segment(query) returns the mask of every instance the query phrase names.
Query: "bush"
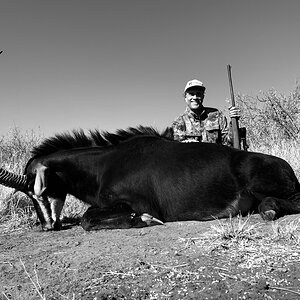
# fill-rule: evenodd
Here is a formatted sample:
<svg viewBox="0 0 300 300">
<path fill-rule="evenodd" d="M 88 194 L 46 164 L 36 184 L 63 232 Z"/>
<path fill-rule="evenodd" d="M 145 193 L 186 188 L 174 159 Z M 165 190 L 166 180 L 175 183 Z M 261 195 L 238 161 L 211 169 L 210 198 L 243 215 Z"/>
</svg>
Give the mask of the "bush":
<svg viewBox="0 0 300 300">
<path fill-rule="evenodd" d="M 298 82 L 293 91 L 287 96 L 280 94 L 273 89 L 261 94 L 260 96 L 253 97 L 246 95 L 237 95 L 236 98 L 237 104 L 241 111 L 241 124 L 247 128 L 248 142 L 255 146 L 259 145 L 272 146 L 280 142 L 290 142 L 299 141 L 300 135 L 300 85 Z"/>
<path fill-rule="evenodd" d="M 240 126 L 246 127 L 247 131 L 247 142 L 249 146 L 249 151 L 253 151 L 260 152 L 280 157 L 284 159 L 290 163 L 299 179 L 300 177 L 300 93 L 300 85 L 298 82 L 293 91 L 287 96 L 280 94 L 273 89 L 260 94 L 259 96 L 253 97 L 246 95 L 236 95 L 237 106 L 241 109 L 241 113 Z"/>
<path fill-rule="evenodd" d="M 0 137 L 0 158 L 1 166 L 9 170 L 14 171 L 18 173 L 22 173 L 25 165 L 28 160 L 31 156 L 30 152 L 34 146 L 40 143 L 43 137 L 40 133 L 37 134 L 32 131 L 30 132 L 23 132 L 17 127 L 15 127 L 10 130 L 10 132 L 5 136 Z"/>
</svg>

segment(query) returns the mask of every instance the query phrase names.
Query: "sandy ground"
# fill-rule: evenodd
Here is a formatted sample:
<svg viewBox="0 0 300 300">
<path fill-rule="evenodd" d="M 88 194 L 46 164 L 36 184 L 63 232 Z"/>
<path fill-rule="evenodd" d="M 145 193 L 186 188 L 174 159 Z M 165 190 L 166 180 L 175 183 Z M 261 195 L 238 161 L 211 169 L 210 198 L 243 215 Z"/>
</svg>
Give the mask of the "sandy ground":
<svg viewBox="0 0 300 300">
<path fill-rule="evenodd" d="M 79 226 L 65 226 L 64 230 L 57 232 L 41 232 L 39 227 L 29 230 L 22 230 L 0 235 L 0 299 L 162 299 L 300 299 L 300 245 L 282 241 L 269 243 L 267 237 L 271 234 L 272 228 L 271 223 L 263 223 L 259 216 L 255 215 L 251 219 L 251 223 L 260 225 L 255 229 L 257 237 L 240 241 L 222 240 L 211 227 L 219 225 L 218 221 L 202 222 L 175 222 L 164 225 L 137 229 L 105 230 L 94 232 L 86 232 Z M 284 217 L 282 221 L 288 222 L 300 217 L 300 215 Z"/>
</svg>

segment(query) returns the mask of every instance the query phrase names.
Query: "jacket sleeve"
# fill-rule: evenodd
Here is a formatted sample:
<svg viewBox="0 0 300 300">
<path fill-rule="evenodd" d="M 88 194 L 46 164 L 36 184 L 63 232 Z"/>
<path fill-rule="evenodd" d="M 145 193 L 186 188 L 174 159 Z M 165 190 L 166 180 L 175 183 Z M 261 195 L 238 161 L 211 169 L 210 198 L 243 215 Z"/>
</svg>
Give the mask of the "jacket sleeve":
<svg viewBox="0 0 300 300">
<path fill-rule="evenodd" d="M 185 140 L 186 138 L 186 126 L 184 121 L 182 117 L 178 117 L 177 119 L 173 121 L 172 126 L 174 136 L 174 140 L 180 141 L 181 142 Z"/>
<path fill-rule="evenodd" d="M 221 136 L 222 140 L 222 144 L 228 146 L 232 147 L 233 145 L 233 139 L 231 121 L 229 124 L 226 117 L 221 113 L 220 112 L 219 120 L 220 124 Z"/>
</svg>

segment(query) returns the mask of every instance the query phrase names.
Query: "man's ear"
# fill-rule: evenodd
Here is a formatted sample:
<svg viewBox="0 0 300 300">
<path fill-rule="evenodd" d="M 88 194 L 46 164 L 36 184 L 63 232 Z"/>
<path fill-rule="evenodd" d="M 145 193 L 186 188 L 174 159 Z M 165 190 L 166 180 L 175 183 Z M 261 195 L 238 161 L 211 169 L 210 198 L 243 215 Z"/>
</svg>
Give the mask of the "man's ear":
<svg viewBox="0 0 300 300">
<path fill-rule="evenodd" d="M 184 100 L 187 104 L 188 102 L 188 101 L 186 97 L 186 93 L 183 94 Z"/>
</svg>

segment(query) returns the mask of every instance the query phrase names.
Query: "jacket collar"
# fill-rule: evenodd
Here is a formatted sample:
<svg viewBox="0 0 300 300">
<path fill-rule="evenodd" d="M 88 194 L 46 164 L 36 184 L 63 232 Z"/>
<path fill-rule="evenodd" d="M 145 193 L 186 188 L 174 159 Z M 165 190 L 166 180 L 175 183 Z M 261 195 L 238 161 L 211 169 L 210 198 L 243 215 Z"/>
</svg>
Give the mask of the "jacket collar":
<svg viewBox="0 0 300 300">
<path fill-rule="evenodd" d="M 188 107 L 186 107 L 186 111 L 185 112 L 190 116 L 195 119 L 200 120 L 201 120 L 205 119 L 207 115 L 206 108 L 204 107 L 202 112 L 199 114 L 197 114 L 194 112 Z"/>
</svg>

